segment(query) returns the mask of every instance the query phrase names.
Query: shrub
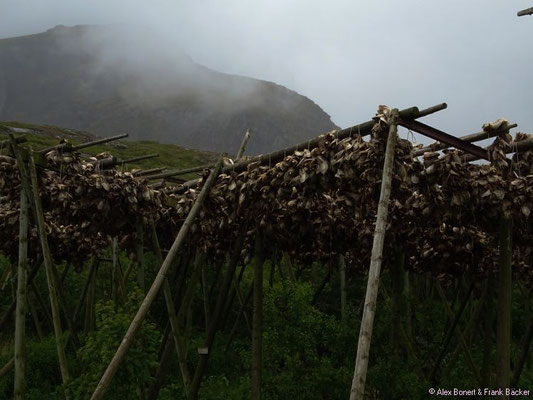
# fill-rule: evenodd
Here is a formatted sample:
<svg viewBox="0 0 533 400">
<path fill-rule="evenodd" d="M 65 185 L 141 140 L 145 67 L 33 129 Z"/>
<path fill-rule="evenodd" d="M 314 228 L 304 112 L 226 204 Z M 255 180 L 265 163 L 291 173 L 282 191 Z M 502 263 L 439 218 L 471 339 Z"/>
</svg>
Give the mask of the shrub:
<svg viewBox="0 0 533 400">
<path fill-rule="evenodd" d="M 82 399 L 89 398 L 117 349 L 138 308 L 144 295 L 139 291 L 134 291 L 129 295 L 126 303 L 117 309 L 112 301 L 97 303 L 96 308 L 97 322 L 96 320 L 97 330 L 89 334 L 85 343 L 78 351 L 78 357 L 83 366 L 83 373 L 72 382 L 71 388 L 76 398 Z M 149 384 L 153 373 L 158 364 L 158 348 L 161 336 L 154 324 L 145 321 L 142 326 L 137 332 L 134 340 L 122 364 L 114 378 L 107 392 L 108 398 L 133 398 L 137 396 L 136 392 L 138 388 L 144 388 Z"/>
</svg>

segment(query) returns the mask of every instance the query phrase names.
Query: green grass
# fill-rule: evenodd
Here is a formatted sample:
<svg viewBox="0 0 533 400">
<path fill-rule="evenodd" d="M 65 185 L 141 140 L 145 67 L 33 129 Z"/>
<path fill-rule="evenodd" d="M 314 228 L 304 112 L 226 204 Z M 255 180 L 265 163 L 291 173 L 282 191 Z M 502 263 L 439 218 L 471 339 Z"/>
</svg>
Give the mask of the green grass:
<svg viewBox="0 0 533 400">
<path fill-rule="evenodd" d="M 121 140 L 82 149 L 83 154 L 96 155 L 102 152 L 109 152 L 119 159 L 127 159 L 143 155 L 158 153 L 158 157 L 124 165 L 121 169 L 128 170 L 135 168 L 148 169 L 160 167 L 166 167 L 170 169 L 177 169 L 188 168 L 212 162 L 218 157 L 216 153 L 183 148 L 173 144 L 164 144 L 154 141 L 144 140 L 140 141 Z M 97 139 L 98 137 L 87 132 L 75 131 L 48 125 L 37 125 L 19 122 L 0 122 L 0 140 L 8 140 L 9 127 L 28 129 L 32 132 L 13 133 L 17 136 L 25 136 L 29 141 L 22 146 L 31 146 L 35 150 L 58 144 L 60 139 L 64 138 L 73 144 L 77 144 Z M 194 178 L 198 175 L 184 175 L 184 178 Z M 125 145 L 125 148 L 116 148 L 117 144 Z"/>
</svg>

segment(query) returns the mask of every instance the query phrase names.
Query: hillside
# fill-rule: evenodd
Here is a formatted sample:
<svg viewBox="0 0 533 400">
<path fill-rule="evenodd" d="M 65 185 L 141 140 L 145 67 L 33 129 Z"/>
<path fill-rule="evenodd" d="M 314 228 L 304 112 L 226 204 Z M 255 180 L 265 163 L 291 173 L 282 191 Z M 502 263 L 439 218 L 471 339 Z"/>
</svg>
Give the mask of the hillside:
<svg viewBox="0 0 533 400">
<path fill-rule="evenodd" d="M 193 62 L 188 56 L 173 48 L 170 38 L 161 39 L 147 31 L 121 27 L 81 26 L 70 27 L 58 26 L 43 33 L 0 40 L 0 120 L 11 120 L 62 126 L 106 136 L 119 132 L 128 132 L 132 139 L 146 139 L 178 144 L 186 147 L 233 153 L 238 147 L 244 131 L 249 127 L 254 131 L 248 149 L 249 154 L 263 153 L 312 138 L 335 127 L 329 116 L 311 100 L 275 83 L 217 72 Z"/>
<path fill-rule="evenodd" d="M 119 140 L 83 149 L 83 153 L 90 155 L 96 155 L 103 152 L 109 152 L 119 159 L 128 159 L 143 155 L 159 153 L 159 157 L 144 160 L 125 165 L 123 169 L 128 170 L 135 168 L 148 169 L 160 167 L 167 167 L 171 169 L 179 169 L 192 167 L 205 164 L 214 161 L 218 156 L 214 153 L 184 148 L 170 144 L 162 144 L 158 142 L 145 140 L 141 141 Z M 39 125 L 16 122 L 0 122 L 0 140 L 8 140 L 8 132 L 17 135 L 23 135 L 29 140 L 24 146 L 31 145 L 34 150 L 52 146 L 58 144 L 61 139 L 65 139 L 74 144 L 97 140 L 98 136 L 88 132 L 71 130 L 55 126 Z M 194 178 L 198 175 L 191 174 L 184 177 Z"/>
</svg>

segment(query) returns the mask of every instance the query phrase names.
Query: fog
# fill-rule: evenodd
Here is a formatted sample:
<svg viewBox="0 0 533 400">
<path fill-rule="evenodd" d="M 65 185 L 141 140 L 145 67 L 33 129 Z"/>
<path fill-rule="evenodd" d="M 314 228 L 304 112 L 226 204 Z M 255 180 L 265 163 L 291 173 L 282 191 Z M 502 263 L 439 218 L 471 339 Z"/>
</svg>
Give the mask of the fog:
<svg viewBox="0 0 533 400">
<path fill-rule="evenodd" d="M 0 38 L 38 33 L 57 25 L 100 24 L 125 24 L 154 32 L 166 41 L 165 48 L 170 49 L 165 56 L 177 62 L 185 53 L 194 61 L 215 70 L 276 82 L 310 98 L 323 108 L 337 125 L 344 127 L 369 119 L 380 103 L 401 108 L 415 105 L 426 107 L 443 102 L 448 102 L 449 108 L 424 120 L 456 136 L 479 131 L 482 123 L 504 117 L 519 124 L 519 130 L 533 133 L 533 17 L 516 17 L 516 11 L 532 6 L 531 1 L 478 0 L 437 2 L 417 0 L 360 2 L 343 0 L 325 2 L 312 0 L 243 2 L 235 0 L 161 1 L 49 1 L 1 0 Z M 142 39 L 151 36 L 141 34 L 125 39 L 125 46 L 135 50 L 151 51 L 156 48 L 153 41 Z M 103 60 L 114 60 L 111 52 Z M 136 67 L 147 68 L 142 62 Z M 415 139 L 423 141 L 418 134 Z"/>
</svg>

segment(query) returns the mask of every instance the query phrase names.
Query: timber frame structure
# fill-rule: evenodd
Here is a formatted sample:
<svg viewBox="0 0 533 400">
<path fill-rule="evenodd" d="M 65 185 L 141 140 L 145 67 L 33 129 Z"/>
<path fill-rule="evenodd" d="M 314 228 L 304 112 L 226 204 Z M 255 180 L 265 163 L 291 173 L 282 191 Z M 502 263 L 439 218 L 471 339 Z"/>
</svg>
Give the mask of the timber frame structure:
<svg viewBox="0 0 533 400">
<path fill-rule="evenodd" d="M 27 301 L 29 290 L 35 291 L 33 280 L 42 263 L 45 268 L 51 314 L 46 316 L 47 304 L 37 292 L 43 318 L 49 320 L 54 332 L 66 399 L 71 377 L 65 352 L 64 329 L 69 331 L 66 341 L 78 342 L 81 315 L 85 314 L 84 333 L 94 328 L 94 289 L 99 266 L 105 262 L 111 263 L 111 298 L 118 302 L 126 295 L 126 282 L 134 272 L 146 296 L 92 396 L 93 400 L 102 399 L 143 321 L 150 316 L 150 307 L 162 292 L 169 316 L 160 364 L 148 398 L 156 399 L 172 355 L 175 351 L 188 400 L 197 398 L 217 331 L 226 327 L 236 298 L 240 306 L 225 350 L 229 349 L 236 326 L 243 317 L 251 330 L 252 361 L 251 365 L 252 399 L 261 399 L 263 282 L 265 261 L 270 259 L 270 281 L 280 266 L 279 249 L 289 261 L 284 277 L 292 281 L 316 259 L 330 269 L 317 291 L 316 299 L 336 270 L 340 278 L 342 316 L 346 307 L 345 280 L 368 276 L 350 400 L 363 399 L 382 265 L 392 277 L 393 287 L 380 289 L 402 315 L 406 289 L 404 282 L 414 282 L 419 275 L 427 289 L 438 294 L 451 324 L 431 369 L 420 367 L 416 375 L 436 383 L 445 354 L 463 354 L 479 387 L 512 387 L 518 384 L 533 338 L 533 314 L 518 357 L 511 371 L 511 309 L 513 285 L 517 283 L 522 291 L 532 290 L 533 278 L 531 246 L 526 243 L 531 235 L 529 215 L 533 206 L 533 138 L 519 133 L 513 140 L 508 131 L 517 126 L 501 119 L 480 132 L 459 138 L 417 121 L 448 106 L 444 103 L 426 109 L 410 108 L 401 110 L 380 106 L 374 119 L 271 153 L 250 157 L 242 156 L 251 133 L 247 131 L 234 161 L 224 155 L 217 163 L 169 172 L 162 168 L 123 174 L 112 167 L 158 155 L 148 155 L 132 160 L 117 160 L 111 156 L 89 162 L 79 159 L 78 149 L 120 138 L 114 137 L 75 146 L 64 144 L 35 151 L 21 146 L 26 138 L 13 136 L 1 146 L 8 151 L 1 156 L 0 180 L 12 179 L 0 187 L 0 238 L 17 237 L 17 243 L 7 240 L 1 249 L 14 265 L 3 274 L 0 286 L 17 275 L 16 297 L 0 321 L 1 328 L 14 316 L 15 340 L 14 359 L 0 369 L 0 377 L 14 367 L 14 397 L 24 398 L 26 302 L 35 311 L 35 304 Z M 114 202 L 101 200 L 76 209 L 81 226 L 70 229 L 53 207 L 67 208 L 93 193 L 113 192 L 113 181 L 118 179 L 127 192 L 112 197 L 119 207 L 129 206 L 121 215 L 126 222 L 104 234 L 106 221 L 89 220 L 94 230 L 82 231 L 84 212 L 114 213 Z M 469 347 L 476 332 L 475 327 L 492 298 L 490 291 L 497 274 L 497 360 L 485 359 L 481 371 L 473 362 Z M 56 266 L 63 259 L 80 269 L 85 259 L 93 259 L 76 310 L 66 310 L 62 293 L 68 264 L 61 276 Z M 196 366 L 189 359 L 188 331 L 193 295 L 202 286 L 205 318 L 205 339 Z M 404 327 L 399 316 L 393 325 L 394 334 L 410 358 L 418 360 L 410 326 Z M 145 251 L 153 251 L 161 267 L 147 291 L 142 260 Z M 398 138 L 398 126 L 437 140 L 424 148 Z M 465 329 L 459 323 L 476 292 L 479 300 Z M 253 283 L 244 293 L 240 283 L 246 265 L 253 269 Z M 117 256 L 120 248 L 131 254 L 132 264 L 123 272 Z M 493 312 L 483 323 L 488 349 L 492 344 Z M 455 310 L 446 289 L 454 286 L 463 297 Z M 211 264 L 218 275 L 211 288 L 206 287 L 207 266 Z M 286 237 L 301 235 L 301 247 L 283 248 L 283 243 L 293 243 Z M 189 182 L 176 177 L 196 171 L 203 175 Z M 317 218 L 312 228 L 297 225 L 304 218 Z M 495 137 L 493 145 L 483 148 L 474 143 Z M 102 258 L 101 251 L 111 249 L 112 259 Z M 70 259 L 64 249 L 80 249 Z M 489 161 L 484 164 L 470 164 L 476 160 Z M 253 309 L 250 316 L 247 307 L 251 300 Z M 497 382 L 491 381 L 492 372 L 496 372 Z M 37 235 L 31 236 L 32 223 Z"/>
</svg>

